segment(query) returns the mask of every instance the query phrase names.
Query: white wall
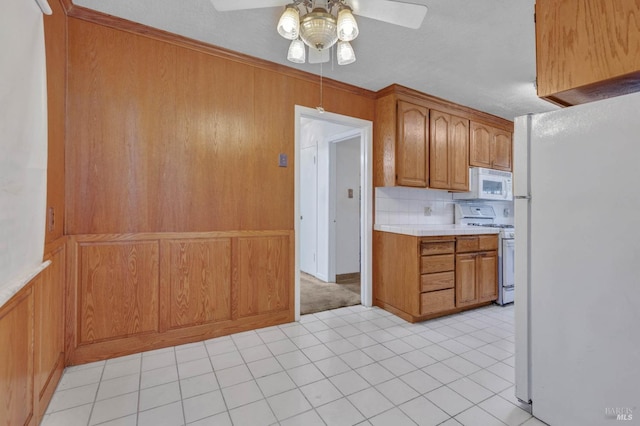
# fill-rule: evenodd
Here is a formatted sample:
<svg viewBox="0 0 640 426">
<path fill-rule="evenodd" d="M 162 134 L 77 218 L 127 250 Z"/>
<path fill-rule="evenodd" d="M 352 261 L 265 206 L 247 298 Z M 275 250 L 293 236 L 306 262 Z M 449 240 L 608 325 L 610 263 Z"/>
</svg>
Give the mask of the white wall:
<svg viewBox="0 0 640 426">
<path fill-rule="evenodd" d="M 451 193 L 441 190 L 401 187 L 377 187 L 375 191 L 375 223 L 392 225 L 407 224 L 454 224 L 454 204 L 459 201 L 454 201 Z M 497 216 L 496 223 L 513 224 L 513 202 L 495 201 L 485 201 L 494 207 Z M 432 212 L 430 216 L 425 215 L 425 207 L 431 207 Z M 507 216 L 503 215 L 507 209 Z"/>
<path fill-rule="evenodd" d="M 336 245 L 335 249 L 336 257 L 336 274 L 344 274 L 360 272 L 360 137 L 350 139 L 335 143 L 336 175 L 336 190 L 335 194 L 336 208 Z M 348 194 L 349 189 L 353 190 L 353 197 L 349 199 Z"/>
<path fill-rule="evenodd" d="M 0 305 L 25 284 L 42 266 L 46 201 L 47 136 L 46 93 L 46 73 L 42 11 L 34 0 L 3 0 L 0 16 L 0 225 Z"/>
</svg>

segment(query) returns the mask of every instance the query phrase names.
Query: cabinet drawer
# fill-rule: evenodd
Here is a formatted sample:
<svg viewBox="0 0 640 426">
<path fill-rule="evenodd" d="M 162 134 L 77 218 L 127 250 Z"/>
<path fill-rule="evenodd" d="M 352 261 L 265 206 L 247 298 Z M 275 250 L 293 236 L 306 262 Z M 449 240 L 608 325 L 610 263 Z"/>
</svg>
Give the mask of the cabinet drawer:
<svg viewBox="0 0 640 426">
<path fill-rule="evenodd" d="M 436 313 L 448 310 L 455 308 L 455 303 L 454 299 L 455 291 L 454 289 L 448 289 L 444 290 L 434 291 L 425 293 L 421 293 L 421 315 Z"/>
<path fill-rule="evenodd" d="M 498 246 L 498 234 L 493 234 L 491 235 L 458 236 L 456 239 L 457 246 L 456 247 L 456 253 L 484 251 L 497 250 Z"/>
<path fill-rule="evenodd" d="M 426 255 L 445 254 L 450 253 L 454 253 L 455 249 L 455 240 L 449 241 L 433 241 L 427 242 L 423 241 L 421 244 L 421 255 L 425 256 Z"/>
<path fill-rule="evenodd" d="M 448 272 L 443 272 L 439 273 L 425 274 L 421 275 L 421 292 L 425 292 L 446 289 L 454 287 L 455 283 L 455 275 L 453 271 Z"/>
<path fill-rule="evenodd" d="M 480 235 L 478 244 L 480 251 L 489 251 L 498 249 L 498 235 Z"/>
<path fill-rule="evenodd" d="M 470 252 L 474 252 L 479 251 L 479 237 L 476 235 L 472 236 L 460 236 L 456 238 L 456 252 L 459 253 Z"/>
<path fill-rule="evenodd" d="M 423 274 L 440 272 L 453 271 L 455 267 L 455 254 L 448 254 L 446 255 L 422 256 L 421 259 L 421 273 Z"/>
</svg>

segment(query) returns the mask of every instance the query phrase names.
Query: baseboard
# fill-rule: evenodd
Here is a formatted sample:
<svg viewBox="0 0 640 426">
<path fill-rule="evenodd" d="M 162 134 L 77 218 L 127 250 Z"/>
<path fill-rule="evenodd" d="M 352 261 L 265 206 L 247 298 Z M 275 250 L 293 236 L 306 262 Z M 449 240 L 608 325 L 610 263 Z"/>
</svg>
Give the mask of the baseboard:
<svg viewBox="0 0 640 426">
<path fill-rule="evenodd" d="M 336 274 L 336 283 L 340 284 L 343 283 L 351 283 L 357 280 L 359 281 L 361 276 L 360 272 L 354 272 L 356 273 Z"/>
</svg>

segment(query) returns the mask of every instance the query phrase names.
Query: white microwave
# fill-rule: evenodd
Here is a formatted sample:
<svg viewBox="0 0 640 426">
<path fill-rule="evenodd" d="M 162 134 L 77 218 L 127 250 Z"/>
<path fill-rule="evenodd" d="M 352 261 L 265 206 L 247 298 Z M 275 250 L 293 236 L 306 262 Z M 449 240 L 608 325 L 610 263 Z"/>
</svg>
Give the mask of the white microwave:
<svg viewBox="0 0 640 426">
<path fill-rule="evenodd" d="M 512 173 L 510 172 L 477 167 L 469 168 L 469 192 L 453 193 L 453 199 L 467 199 L 496 200 L 511 201 L 513 197 L 512 194 Z"/>
</svg>

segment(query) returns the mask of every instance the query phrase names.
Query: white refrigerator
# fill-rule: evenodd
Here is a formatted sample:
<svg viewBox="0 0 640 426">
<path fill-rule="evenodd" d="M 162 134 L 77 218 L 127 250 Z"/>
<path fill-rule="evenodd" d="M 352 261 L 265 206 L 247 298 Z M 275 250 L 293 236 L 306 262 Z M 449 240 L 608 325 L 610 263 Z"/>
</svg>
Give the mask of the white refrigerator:
<svg viewBox="0 0 640 426">
<path fill-rule="evenodd" d="M 640 92 L 546 113 L 518 117 L 515 121 L 514 149 L 515 251 L 516 378 L 516 396 L 522 401 L 531 401 L 533 415 L 552 426 L 640 424 Z"/>
</svg>

